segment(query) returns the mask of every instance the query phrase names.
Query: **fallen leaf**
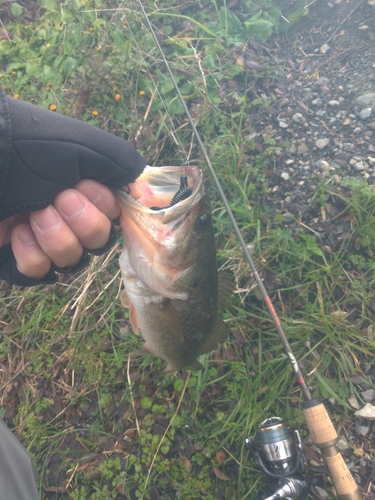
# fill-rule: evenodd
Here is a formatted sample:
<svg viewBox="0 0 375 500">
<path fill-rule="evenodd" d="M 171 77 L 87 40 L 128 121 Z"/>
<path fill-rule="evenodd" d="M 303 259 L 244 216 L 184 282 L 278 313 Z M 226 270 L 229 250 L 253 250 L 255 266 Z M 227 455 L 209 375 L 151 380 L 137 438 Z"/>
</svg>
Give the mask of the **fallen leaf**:
<svg viewBox="0 0 375 500">
<path fill-rule="evenodd" d="M 213 470 L 217 478 L 222 480 L 225 481 L 231 481 L 231 478 L 225 473 L 221 471 L 215 467 L 213 467 Z"/>
<path fill-rule="evenodd" d="M 219 463 L 223 463 L 225 461 L 226 455 L 224 451 L 220 449 L 216 453 L 216 461 Z"/>
<path fill-rule="evenodd" d="M 184 455 L 180 455 L 180 458 L 183 463 L 185 469 L 190 473 L 191 469 L 191 463 L 189 459 L 185 456 Z"/>
</svg>

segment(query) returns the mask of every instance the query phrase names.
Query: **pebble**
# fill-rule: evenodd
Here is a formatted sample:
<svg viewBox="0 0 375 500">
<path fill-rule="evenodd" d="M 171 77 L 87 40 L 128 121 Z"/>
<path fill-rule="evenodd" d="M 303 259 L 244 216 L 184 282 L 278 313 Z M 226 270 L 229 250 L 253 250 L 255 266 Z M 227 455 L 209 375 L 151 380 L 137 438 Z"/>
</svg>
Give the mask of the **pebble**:
<svg viewBox="0 0 375 500">
<path fill-rule="evenodd" d="M 308 152 L 308 149 L 305 143 L 303 143 L 299 145 L 297 150 L 297 154 L 300 155 L 301 155 Z"/>
<path fill-rule="evenodd" d="M 357 97 L 356 101 L 358 105 L 365 107 L 367 107 L 373 104 L 375 104 L 375 93 L 367 93 Z"/>
<path fill-rule="evenodd" d="M 340 102 L 337 100 L 331 100 L 327 103 L 331 106 L 339 106 Z"/>
<path fill-rule="evenodd" d="M 359 116 L 361 120 L 365 120 L 370 117 L 372 112 L 372 108 L 365 108 L 360 111 Z"/>
<path fill-rule="evenodd" d="M 296 123 L 300 123 L 302 118 L 303 118 L 303 115 L 300 113 L 296 113 L 292 116 L 292 120 Z"/>
<path fill-rule="evenodd" d="M 293 222 L 294 220 L 294 215 L 288 212 L 286 212 L 283 216 L 284 222 L 288 224 L 289 223 Z"/>
<path fill-rule="evenodd" d="M 282 178 L 287 181 L 288 179 L 289 181 L 290 176 L 291 175 L 287 172 L 282 172 L 280 176 Z"/>
<path fill-rule="evenodd" d="M 311 105 L 317 106 L 322 104 L 322 100 L 319 98 L 314 99 L 311 103 L 313 104 Z"/>
<path fill-rule="evenodd" d="M 326 172 L 330 171 L 331 167 L 329 163 L 327 161 L 323 160 L 322 159 L 320 163 L 320 167 L 322 171 L 322 172 Z"/>
<path fill-rule="evenodd" d="M 314 490 L 320 500 L 327 500 L 329 497 L 329 493 L 324 489 L 318 486 L 314 486 Z"/>
<path fill-rule="evenodd" d="M 319 49 L 322 54 L 325 54 L 330 48 L 331 47 L 327 44 L 323 44 L 320 48 L 321 49 Z"/>
<path fill-rule="evenodd" d="M 370 426 L 368 425 L 363 425 L 358 422 L 356 422 L 355 425 L 355 432 L 359 435 L 363 437 L 364 437 L 368 434 L 370 430 Z"/>
<path fill-rule="evenodd" d="M 365 167 L 364 166 L 363 162 L 360 161 L 360 162 L 355 163 L 354 168 L 357 171 L 363 171 Z"/>
<path fill-rule="evenodd" d="M 326 113 L 326 111 L 321 109 L 317 111 L 316 114 L 317 116 L 321 116 L 320 117 L 325 115 Z"/>
<path fill-rule="evenodd" d="M 327 138 L 323 139 L 318 139 L 315 144 L 317 148 L 322 150 L 323 149 L 329 144 L 329 139 Z"/>
<path fill-rule="evenodd" d="M 367 390 L 362 392 L 361 395 L 363 397 L 364 401 L 368 403 L 375 399 L 375 390 L 373 389 L 369 389 Z"/>
<path fill-rule="evenodd" d="M 336 445 L 337 447 L 340 451 L 344 451 L 350 448 L 350 446 L 346 440 L 344 438 L 340 437 Z"/>
<path fill-rule="evenodd" d="M 374 122 L 368 123 L 367 122 L 367 126 L 375 130 L 375 120 Z"/>
<path fill-rule="evenodd" d="M 375 420 L 375 406 L 369 403 L 368 402 L 362 409 L 356 411 L 354 414 L 357 418 L 361 418 L 365 420 L 371 420 L 369 421 Z"/>
<path fill-rule="evenodd" d="M 359 410 L 360 408 L 359 404 L 355 396 L 352 396 L 347 399 L 349 400 L 347 400 L 351 407 L 352 406 L 354 408 Z"/>
<path fill-rule="evenodd" d="M 279 127 L 282 128 L 287 128 L 288 126 L 288 124 L 283 120 L 279 120 Z"/>
</svg>

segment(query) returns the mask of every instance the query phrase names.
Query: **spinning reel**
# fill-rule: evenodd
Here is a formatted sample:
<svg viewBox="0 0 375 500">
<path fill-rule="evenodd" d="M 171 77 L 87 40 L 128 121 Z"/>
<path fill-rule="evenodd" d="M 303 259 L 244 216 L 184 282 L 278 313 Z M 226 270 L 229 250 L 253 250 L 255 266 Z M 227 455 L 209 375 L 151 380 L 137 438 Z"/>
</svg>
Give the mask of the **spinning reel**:
<svg viewBox="0 0 375 500">
<path fill-rule="evenodd" d="M 245 438 L 245 445 L 252 453 L 263 473 L 270 478 L 277 479 L 274 492 L 271 496 L 261 496 L 262 500 L 274 500 L 278 499 L 301 500 L 305 499 L 311 486 L 313 473 L 309 472 L 305 479 L 304 474 L 306 470 L 306 462 L 299 433 L 297 430 L 291 431 L 282 418 L 276 417 L 272 417 L 265 420 L 259 425 L 257 434 L 253 437 L 249 437 Z"/>
</svg>

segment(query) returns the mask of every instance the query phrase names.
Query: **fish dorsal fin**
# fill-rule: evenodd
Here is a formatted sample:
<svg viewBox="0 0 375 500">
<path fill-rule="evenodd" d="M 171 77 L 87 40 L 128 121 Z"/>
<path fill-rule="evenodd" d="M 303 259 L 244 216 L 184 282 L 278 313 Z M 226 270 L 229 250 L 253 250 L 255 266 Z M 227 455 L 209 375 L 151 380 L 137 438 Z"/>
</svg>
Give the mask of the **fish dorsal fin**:
<svg viewBox="0 0 375 500">
<path fill-rule="evenodd" d="M 184 340 L 183 330 L 181 322 L 178 313 L 170 301 L 168 299 L 163 305 L 161 311 L 162 317 L 165 322 L 176 336 L 183 342 Z"/>
<path fill-rule="evenodd" d="M 214 326 L 205 341 L 202 345 L 199 350 L 199 354 L 205 354 L 210 352 L 216 349 L 219 342 L 223 342 L 226 338 L 228 331 L 226 325 L 219 314 L 218 314 L 216 318 Z"/>
<path fill-rule="evenodd" d="M 230 296 L 233 292 L 235 288 L 235 284 L 233 276 L 227 273 L 219 273 L 218 278 L 218 307 L 219 309 L 224 307 Z"/>
</svg>

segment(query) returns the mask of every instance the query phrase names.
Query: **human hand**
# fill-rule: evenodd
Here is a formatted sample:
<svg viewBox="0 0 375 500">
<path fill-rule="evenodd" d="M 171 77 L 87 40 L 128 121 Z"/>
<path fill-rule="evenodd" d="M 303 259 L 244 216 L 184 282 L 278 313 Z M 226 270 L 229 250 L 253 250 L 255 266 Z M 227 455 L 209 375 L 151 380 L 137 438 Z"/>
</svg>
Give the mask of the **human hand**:
<svg viewBox="0 0 375 500">
<path fill-rule="evenodd" d="M 109 188 L 120 188 L 131 183 L 141 173 L 147 162 L 129 143 L 113 135 L 79 121 L 2 95 L 0 91 L 0 222 L 0 278 L 24 286 L 35 285 L 40 276 L 46 276 L 39 282 L 52 283 L 57 279 L 53 269 L 58 271 L 62 268 L 75 272 L 82 268 L 88 261 L 84 247 L 94 254 L 101 246 L 103 251 L 108 250 L 108 234 L 112 243 L 116 240 L 109 219 L 119 216 L 119 208 Z M 74 208 L 79 209 L 75 216 L 70 213 Z M 98 188 L 101 198 L 95 201 Z M 48 272 L 52 261 L 52 272 Z M 81 201 L 81 211 L 78 207 Z"/>
<path fill-rule="evenodd" d="M 42 210 L 12 217 L 0 222 L 0 246 L 10 243 L 16 262 L 18 271 L 26 277 L 41 280 L 49 273 L 52 263 L 55 269 L 73 269 L 81 262 L 85 249 L 94 253 L 101 253 L 111 246 L 115 237 L 112 227 L 111 220 L 116 219 L 120 216 L 121 210 L 111 190 L 105 186 L 93 180 L 82 180 L 72 189 L 65 190 L 58 195 L 53 204 Z M 141 195 L 136 182 L 128 185 L 133 197 L 137 198 Z"/>
</svg>

